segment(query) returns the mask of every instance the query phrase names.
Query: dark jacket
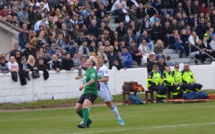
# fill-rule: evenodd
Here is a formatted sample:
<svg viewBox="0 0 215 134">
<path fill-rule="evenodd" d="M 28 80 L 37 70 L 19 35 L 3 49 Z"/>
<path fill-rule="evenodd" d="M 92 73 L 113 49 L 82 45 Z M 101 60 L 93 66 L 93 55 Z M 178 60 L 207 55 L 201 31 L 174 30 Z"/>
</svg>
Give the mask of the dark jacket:
<svg viewBox="0 0 215 134">
<path fill-rule="evenodd" d="M 128 46 L 130 45 L 130 37 L 131 37 L 133 41 L 135 41 L 135 37 L 132 33 L 131 35 L 132 36 L 130 36 L 127 34 L 126 33 L 123 37 L 124 42 L 125 40 L 125 45 Z"/>
<path fill-rule="evenodd" d="M 127 32 L 125 27 L 122 28 L 122 29 L 118 26 L 115 31 L 119 32 L 118 33 L 118 37 L 120 38 L 124 36 L 124 34 L 128 33 Z"/>
<path fill-rule="evenodd" d="M 36 50 L 33 48 L 30 49 L 26 48 L 23 52 L 23 56 L 27 57 L 25 58 L 28 59 L 29 55 L 31 55 L 35 57 L 36 57 Z"/>
<path fill-rule="evenodd" d="M 72 66 L 73 68 L 74 66 L 72 59 L 69 59 L 69 60 L 65 58 L 62 60 L 62 69 L 67 70 L 71 70 Z"/>
<path fill-rule="evenodd" d="M 122 9 L 119 9 L 117 10 L 118 14 L 118 18 L 119 22 L 124 22 L 125 20 L 125 18 L 126 14 L 129 14 L 128 13 L 128 10 L 127 13 L 126 13 L 124 13 Z"/>
<path fill-rule="evenodd" d="M 36 67 L 36 65 L 35 63 L 32 67 L 28 62 L 27 64 L 27 68 L 31 70 L 29 71 L 36 71 L 32 68 Z"/>
<path fill-rule="evenodd" d="M 112 56 L 110 52 L 108 52 L 107 55 L 109 62 L 109 69 L 111 69 L 113 65 L 114 60 L 117 60 L 120 66 L 122 66 L 121 63 L 120 58 L 119 60 L 118 54 L 114 52 Z"/>
<path fill-rule="evenodd" d="M 20 32 L 18 36 L 19 43 L 19 47 L 20 46 L 23 48 L 25 48 L 26 43 L 30 42 L 29 35 L 30 34 L 26 33 Z"/>
<path fill-rule="evenodd" d="M 99 35 L 99 30 L 97 26 L 94 27 L 90 25 L 88 29 L 88 34 L 92 34 L 96 37 L 100 36 Z"/>
<path fill-rule="evenodd" d="M 52 61 L 48 62 L 49 71 L 50 70 L 56 70 L 56 68 L 60 68 L 61 70 L 62 65 L 61 67 L 61 62 L 57 60 L 58 61 L 53 62 L 55 61 Z"/>
</svg>

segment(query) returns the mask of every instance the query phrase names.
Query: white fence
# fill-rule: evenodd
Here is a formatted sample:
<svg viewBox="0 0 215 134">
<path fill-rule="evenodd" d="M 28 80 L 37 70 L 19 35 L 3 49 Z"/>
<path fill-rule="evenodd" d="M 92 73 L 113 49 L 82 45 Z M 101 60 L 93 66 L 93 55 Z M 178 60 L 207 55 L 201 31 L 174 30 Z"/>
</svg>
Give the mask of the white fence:
<svg viewBox="0 0 215 134">
<path fill-rule="evenodd" d="M 19 81 L 17 82 L 13 82 L 10 74 L 0 74 L 0 103 L 13 103 L 30 102 L 39 100 L 58 99 L 63 99 L 76 98 L 80 96 L 82 92 L 81 93 L 78 89 L 81 83 L 81 80 L 74 80 L 78 73 L 77 71 L 62 71 L 58 73 L 50 71 L 49 79 L 45 81 L 42 74 L 41 74 L 40 78 L 36 79 L 32 79 L 31 81 L 28 81 L 27 85 L 21 86 Z M 121 88 L 124 81 L 136 81 L 141 84 L 146 88 L 146 82 L 147 72 L 146 68 L 134 68 L 136 69 L 119 70 L 121 71 L 115 70 L 109 70 L 110 75 L 110 79 L 109 83 L 111 92 L 113 95 L 120 94 L 122 90 Z M 210 65 L 206 65 L 192 66 L 190 67 L 194 74 L 196 79 L 199 83 L 203 84 L 203 89 L 215 89 L 215 63 L 214 63 Z"/>
</svg>

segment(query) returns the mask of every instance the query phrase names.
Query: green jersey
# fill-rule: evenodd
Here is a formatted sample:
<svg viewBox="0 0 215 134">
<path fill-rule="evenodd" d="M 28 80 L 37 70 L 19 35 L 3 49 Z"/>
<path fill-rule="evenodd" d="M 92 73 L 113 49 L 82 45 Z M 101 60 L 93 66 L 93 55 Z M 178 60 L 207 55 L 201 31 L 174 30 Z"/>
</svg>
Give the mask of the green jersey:
<svg viewBox="0 0 215 134">
<path fill-rule="evenodd" d="M 91 94 L 98 95 L 97 88 L 97 72 L 94 68 L 90 68 L 89 70 L 88 68 L 83 77 L 83 82 L 84 84 L 88 82 L 92 79 L 95 81 L 93 84 L 85 86 L 84 91 L 83 95 L 84 94 Z"/>
</svg>

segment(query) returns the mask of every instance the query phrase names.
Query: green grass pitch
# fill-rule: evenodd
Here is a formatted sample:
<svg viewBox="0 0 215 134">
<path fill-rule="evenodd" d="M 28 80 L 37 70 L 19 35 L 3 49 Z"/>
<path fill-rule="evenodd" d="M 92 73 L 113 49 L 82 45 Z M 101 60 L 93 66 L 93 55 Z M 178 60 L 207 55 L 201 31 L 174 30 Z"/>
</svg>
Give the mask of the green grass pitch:
<svg viewBox="0 0 215 134">
<path fill-rule="evenodd" d="M 49 110 L 20 111 L 18 112 L 0 112 L 0 134 L 123 134 L 189 134 L 215 134 L 215 102 L 206 102 L 207 103 L 171 104 L 151 104 L 134 106 L 134 105 L 117 106 L 120 113 L 125 122 L 125 126 L 120 126 L 111 110 L 107 106 L 97 107 L 92 107 L 90 113 L 90 117 L 93 121 L 89 129 L 83 129 L 77 128 L 77 125 L 81 120 L 75 112 L 73 108 Z"/>
</svg>

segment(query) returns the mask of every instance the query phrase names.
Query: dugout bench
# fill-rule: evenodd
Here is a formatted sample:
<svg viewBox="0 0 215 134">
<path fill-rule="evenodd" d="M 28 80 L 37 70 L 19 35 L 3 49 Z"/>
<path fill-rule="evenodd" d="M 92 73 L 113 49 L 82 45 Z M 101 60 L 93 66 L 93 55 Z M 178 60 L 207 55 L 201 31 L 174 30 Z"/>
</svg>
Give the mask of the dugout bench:
<svg viewBox="0 0 215 134">
<path fill-rule="evenodd" d="M 148 90 L 146 91 L 145 92 L 145 102 L 146 104 L 150 102 L 153 103 L 154 103 L 154 91 Z M 122 101 L 123 105 L 128 104 L 128 96 L 131 94 L 135 94 L 133 92 L 125 91 L 124 91 L 122 93 Z M 142 93 L 144 93 L 143 91 Z"/>
</svg>

